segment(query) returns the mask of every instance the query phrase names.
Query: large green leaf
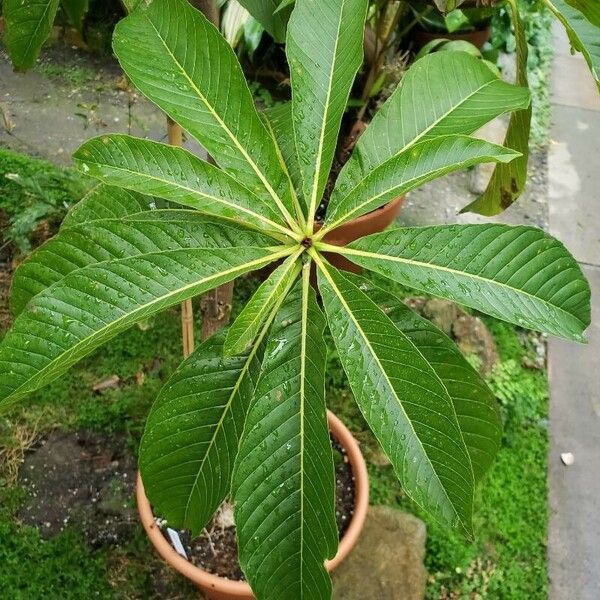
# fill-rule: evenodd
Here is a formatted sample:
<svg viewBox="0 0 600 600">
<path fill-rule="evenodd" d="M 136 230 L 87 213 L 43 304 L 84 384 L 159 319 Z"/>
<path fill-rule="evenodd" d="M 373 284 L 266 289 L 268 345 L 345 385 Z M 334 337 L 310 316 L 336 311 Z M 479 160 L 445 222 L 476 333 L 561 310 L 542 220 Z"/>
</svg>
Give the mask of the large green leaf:
<svg viewBox="0 0 600 600">
<path fill-rule="evenodd" d="M 42 46 L 50 34 L 58 8 L 59 0 L 29 0 L 25 2 L 21 0 L 4 0 L 2 9 L 5 22 L 4 42 L 15 68 L 19 70 L 27 70 L 35 64 Z"/>
<path fill-rule="evenodd" d="M 369 297 L 334 268 L 319 262 L 319 289 L 322 295 L 328 322 L 338 353 L 356 400 L 367 422 L 392 463 L 406 493 L 440 522 L 460 529 L 468 535 L 471 531 L 474 479 L 469 456 L 460 428 L 452 400 L 434 368 L 411 341 Z"/>
<path fill-rule="evenodd" d="M 69 20 L 72 25 L 81 32 L 83 29 L 83 22 L 86 14 L 87 14 L 89 6 L 89 0 L 61 0 L 61 5 Z"/>
<path fill-rule="evenodd" d="M 186 0 L 161 0 L 142 5 L 116 26 L 113 41 L 114 50 L 125 72 L 137 88 L 200 142 L 220 166 L 251 191 L 279 208 L 289 223 L 293 222 L 290 213 L 294 212 L 294 199 L 291 183 L 281 166 L 275 145 L 258 114 L 241 68 L 232 49 L 216 28 Z"/>
<path fill-rule="evenodd" d="M 243 353 L 252 343 L 272 309 L 282 296 L 286 295 L 289 291 L 300 271 L 301 264 L 298 258 L 304 249 L 302 248 L 285 260 L 258 288 L 229 329 L 224 345 L 224 354 L 229 355 Z"/>
<path fill-rule="evenodd" d="M 163 387 L 149 413 L 140 447 L 139 465 L 146 493 L 156 514 L 168 521 L 171 526 L 190 529 L 193 535 L 197 535 L 229 493 L 233 466 L 246 416 L 260 370 L 259 341 L 247 352 L 234 357 L 222 357 L 225 332 L 221 331 L 211 337 L 200 346 L 180 366 Z"/>
<path fill-rule="evenodd" d="M 420 142 L 395 155 L 376 168 L 351 190 L 344 191 L 343 186 L 337 188 L 328 206 L 326 223 L 321 235 L 345 222 L 374 210 L 403 195 L 426 182 L 451 172 L 485 162 L 509 162 L 520 156 L 516 151 L 475 138 L 462 135 L 448 135 Z"/>
<path fill-rule="evenodd" d="M 119 218 L 156 208 L 156 203 L 154 199 L 125 189 L 104 184 L 97 184 L 78 202 L 70 209 L 61 225 L 61 229 L 100 219 Z"/>
<path fill-rule="evenodd" d="M 500 444 L 502 431 L 496 399 L 490 389 L 457 348 L 456 344 L 428 320 L 420 316 L 404 304 L 401 299 L 364 278 L 350 273 L 345 273 L 345 277 L 357 286 L 374 302 L 379 306 L 390 319 L 411 341 L 434 370 L 446 389 L 454 405 L 457 417 L 470 458 L 476 482 L 480 479 L 492 463 Z"/>
<path fill-rule="evenodd" d="M 484 193 L 474 201 L 464 208 L 460 212 L 473 212 L 487 216 L 492 216 L 500 213 L 507 208 L 518 199 L 522 192 L 526 182 L 529 151 L 529 139 L 532 111 L 531 105 L 525 109 L 514 112 L 511 116 L 505 138 L 504 145 L 520 153 L 520 157 L 510 163 L 497 165 Z M 512 13 L 516 43 L 516 64 L 517 72 L 516 83 L 521 86 L 527 86 L 527 68 L 528 52 L 527 39 L 515 0 L 508 0 Z"/>
<path fill-rule="evenodd" d="M 228 246 L 224 244 L 218 248 L 192 248 L 154 252 L 93 265 L 73 272 L 34 298 L 16 320 L 0 345 L 0 409 L 4 408 L 59 376 L 80 359 L 136 322 L 189 298 L 232 280 L 246 272 L 259 268 L 290 253 L 288 249 L 275 252 L 256 247 Z"/>
<path fill-rule="evenodd" d="M 286 234 L 287 230 L 278 214 L 271 204 L 261 200 L 224 171 L 196 157 L 184 149 L 160 143 L 117 134 L 104 136 L 87 141 L 73 155 L 74 161 L 83 172 L 109 184 L 124 187 L 146 195 L 158 196 L 167 200 L 194 208 L 206 214 L 228 219 L 238 223 Z"/>
<path fill-rule="evenodd" d="M 590 322 L 590 293 L 589 286 L 578 264 L 561 243 L 538 228 L 497 224 L 455 225 L 414 228 L 402 228 L 368 236 L 343 248 L 327 246 L 327 250 L 338 251 L 356 263 L 412 288 L 449 299 L 518 325 L 579 341 L 583 341 L 583 332 Z"/>
<path fill-rule="evenodd" d="M 282 0 L 237 0 L 264 28 L 274 39 L 276 42 L 283 43 L 285 39 L 287 24 L 291 11 L 291 7 L 284 7 L 278 10 Z"/>
<path fill-rule="evenodd" d="M 527 107 L 529 103 L 529 91 L 509 84 L 501 80 L 481 61 L 466 53 L 458 52 L 438 52 L 426 56 L 413 64 L 404 77 L 398 87 L 375 116 L 358 141 L 352 155 L 340 173 L 336 186 L 349 191 L 375 168 L 400 152 L 419 141 L 449 134 L 471 134 L 486 123 L 502 113 Z"/>
<path fill-rule="evenodd" d="M 312 0 L 297 0 L 289 22 L 286 51 L 289 63 L 292 92 L 292 115 L 296 148 L 302 173 L 304 195 L 308 208 L 308 223 L 310 228 L 328 178 L 337 143 L 340 125 L 354 79 L 363 59 L 363 37 L 368 0 L 339 0 L 335 2 L 316 2 Z"/>
<path fill-rule="evenodd" d="M 574 49 L 582 53 L 600 90 L 600 3 L 596 0 L 580 1 L 572 0 L 544 0 L 545 3 L 564 26 L 566 30 L 571 44 Z"/>
<path fill-rule="evenodd" d="M 338 541 L 335 518 L 334 475 L 332 453 L 328 434 L 324 391 L 326 348 L 323 336 L 325 321 L 309 283 L 309 270 L 305 267 L 302 280 L 292 291 L 275 320 L 267 344 L 261 377 L 257 386 L 255 400 L 250 407 L 234 471 L 233 488 L 240 563 L 258 600 L 326 599 L 331 597 L 331 583 L 324 564 L 325 559 L 334 557 Z"/>
<path fill-rule="evenodd" d="M 268 247 L 273 245 L 273 240 L 267 236 L 225 223 L 210 220 L 196 211 L 186 210 L 155 210 L 117 218 L 100 220 L 69 227 L 41 246 L 17 268 L 13 278 L 11 292 L 11 310 L 16 317 L 33 297 L 77 269 L 106 261 L 142 255 L 149 253 L 190 248 L 212 248 L 242 246 Z"/>
</svg>

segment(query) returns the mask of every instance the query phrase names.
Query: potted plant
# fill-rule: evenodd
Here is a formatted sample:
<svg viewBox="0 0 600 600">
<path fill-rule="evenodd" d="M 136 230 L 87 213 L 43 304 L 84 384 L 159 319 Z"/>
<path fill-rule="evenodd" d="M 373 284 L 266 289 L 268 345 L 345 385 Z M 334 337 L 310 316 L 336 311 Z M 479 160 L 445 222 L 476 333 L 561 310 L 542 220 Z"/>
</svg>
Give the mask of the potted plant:
<svg viewBox="0 0 600 600">
<path fill-rule="evenodd" d="M 234 500 L 240 563 L 256 599 L 330 598 L 332 585 L 324 562 L 336 555 L 338 540 L 334 515 L 333 463 L 324 396 L 325 326 L 329 328 L 358 405 L 391 462 L 406 493 L 435 520 L 470 535 L 474 488 L 492 461 L 501 437 L 494 397 L 479 376 L 442 332 L 367 279 L 335 269 L 326 257 L 333 253 L 395 282 L 463 304 L 509 322 L 580 342 L 590 320 L 589 287 L 578 265 L 562 244 L 537 228 L 494 224 L 398 228 L 367 235 L 344 247 L 326 242 L 341 226 L 377 210 L 413 188 L 440 175 L 487 160 L 509 165 L 519 153 L 472 137 L 471 133 L 499 114 L 528 107 L 529 91 L 503 82 L 479 60 L 465 53 L 437 52 L 417 61 L 363 133 L 337 180 L 320 227 L 314 221 L 332 163 L 341 119 L 361 59 L 367 0 L 327 1 L 297 0 L 288 25 L 286 50 L 290 65 L 292 94 L 288 122 L 257 113 L 236 56 L 218 30 L 184 0 L 142 2 L 116 29 L 113 48 L 132 83 L 208 149 L 218 168 L 180 148 L 122 135 L 107 135 L 87 141 L 74 155 L 78 168 L 101 183 L 69 213 L 58 235 L 35 252 L 14 274 L 12 308 L 17 318 L 0 345 L 0 407 L 4 410 L 68 370 L 74 363 L 138 321 L 270 263 L 280 262 L 228 330 L 202 343 L 166 384 L 150 413 L 140 451 L 140 470 L 146 494 L 155 512 L 173 525 L 199 532 L 227 495 Z M 313 267 L 317 272 L 319 299 L 309 280 Z"/>
<path fill-rule="evenodd" d="M 454 9 L 445 14 L 425 2 L 411 3 L 411 8 L 418 25 L 412 29 L 412 37 L 417 51 L 434 40 L 446 39 L 452 41 L 461 40 L 469 42 L 480 50 L 491 37 L 491 21 L 495 8 L 487 6 L 474 6 Z"/>
</svg>

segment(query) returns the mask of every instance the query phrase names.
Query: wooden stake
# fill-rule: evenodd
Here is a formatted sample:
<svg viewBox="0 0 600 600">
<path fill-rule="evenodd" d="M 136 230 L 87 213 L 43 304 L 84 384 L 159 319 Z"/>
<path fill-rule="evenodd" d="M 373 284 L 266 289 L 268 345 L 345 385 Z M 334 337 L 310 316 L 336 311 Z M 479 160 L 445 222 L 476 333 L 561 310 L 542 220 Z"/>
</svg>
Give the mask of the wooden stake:
<svg viewBox="0 0 600 600">
<path fill-rule="evenodd" d="M 201 297 L 200 305 L 202 314 L 202 323 L 201 340 L 205 340 L 228 323 L 230 318 L 234 283 L 230 282 L 210 291 Z M 194 350 L 194 320 L 192 299 L 188 299 L 181 304 L 182 337 L 184 358 L 188 357 Z M 219 16 L 218 9 L 214 0 L 191 0 L 192 4 L 197 8 L 218 28 Z M 182 130 L 180 126 L 168 117 L 167 121 L 168 131 L 168 140 L 171 145 L 181 146 L 183 142 Z M 212 162 L 210 155 L 207 159 Z"/>
<path fill-rule="evenodd" d="M 183 348 L 183 355 L 186 359 L 194 350 L 194 335 L 193 312 L 193 307 L 192 300 L 189 299 L 182 302 L 181 307 L 182 336 Z M 167 117 L 168 142 L 172 145 L 177 146 L 181 146 L 183 141 L 182 128 L 170 118 Z"/>
</svg>

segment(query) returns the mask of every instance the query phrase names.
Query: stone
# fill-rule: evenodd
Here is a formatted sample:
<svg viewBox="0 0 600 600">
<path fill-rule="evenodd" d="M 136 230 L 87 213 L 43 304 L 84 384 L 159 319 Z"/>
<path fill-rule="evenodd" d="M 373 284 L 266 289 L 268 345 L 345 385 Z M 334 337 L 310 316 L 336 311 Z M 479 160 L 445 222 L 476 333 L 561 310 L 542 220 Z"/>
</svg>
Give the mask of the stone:
<svg viewBox="0 0 600 600">
<path fill-rule="evenodd" d="M 333 573 L 333 600 L 420 600 L 424 597 L 427 575 L 423 562 L 425 554 L 426 530 L 425 524 L 417 517 L 389 507 L 370 507 L 362 534 L 357 544 L 345 561 Z"/>
<path fill-rule="evenodd" d="M 498 352 L 492 335 L 480 318 L 466 314 L 461 314 L 452 325 L 452 336 L 463 354 L 467 356 L 470 355 L 475 355 L 479 358 L 480 364 L 480 371 L 482 375 L 490 374 L 493 366 L 498 362 L 499 358 Z"/>
<path fill-rule="evenodd" d="M 421 314 L 429 320 L 447 335 L 452 335 L 452 328 L 454 323 L 462 313 L 457 305 L 446 300 L 433 298 L 426 301 L 421 310 Z"/>
<path fill-rule="evenodd" d="M 498 361 L 499 357 L 493 336 L 480 318 L 470 315 L 457 305 L 450 301 L 438 298 L 410 297 L 404 301 L 407 305 L 421 315 L 429 320 L 448 336 L 456 342 L 464 356 L 473 355 L 477 356 L 481 374 L 486 375 L 490 373 L 493 366 Z"/>
</svg>

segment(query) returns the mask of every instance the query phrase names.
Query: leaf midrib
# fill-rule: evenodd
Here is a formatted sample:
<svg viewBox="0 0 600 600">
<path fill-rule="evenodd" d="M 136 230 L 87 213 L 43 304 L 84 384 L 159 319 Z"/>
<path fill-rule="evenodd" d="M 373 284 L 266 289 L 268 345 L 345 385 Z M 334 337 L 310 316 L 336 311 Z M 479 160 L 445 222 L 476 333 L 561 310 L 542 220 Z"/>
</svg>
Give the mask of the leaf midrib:
<svg viewBox="0 0 600 600">
<path fill-rule="evenodd" d="M 220 117 L 213 107 L 199 89 L 180 63 L 167 44 L 160 32 L 149 17 L 144 13 L 143 15 L 154 30 L 157 36 L 162 43 L 166 51 L 170 56 L 186 80 L 215 119 L 223 129 L 257 175 L 265 187 L 266 190 L 273 199 L 291 228 L 295 230 L 295 223 L 279 196 L 274 190 L 265 176 L 233 133 Z"/>
<path fill-rule="evenodd" d="M 457 104 L 440 116 L 437 120 L 433 122 L 418 135 L 407 143 L 392 156 L 393 157 L 409 148 L 418 142 L 441 122 L 458 109 L 475 95 L 487 87 L 497 82 L 499 80 L 491 79 L 490 80 L 471 92 Z M 362 173 L 362 168 L 359 164 L 361 171 L 361 177 L 359 181 L 342 200 L 344 200 L 353 193 L 355 190 L 361 183 L 364 178 L 364 173 Z M 373 171 L 376 167 L 375 167 L 370 170 Z M 401 89 L 398 93 L 402 93 Z"/>
<path fill-rule="evenodd" d="M 410 429 L 431 469 L 453 512 L 460 521 L 466 531 L 469 530 L 450 499 L 448 493 L 426 451 L 419 437 L 414 429 L 412 422 L 405 410 L 390 380 L 386 371 L 380 361 L 364 331 L 354 316 L 352 311 L 345 300 L 339 289 L 336 285 L 324 264 L 319 258 L 315 258 L 315 260 L 331 285 L 344 308 L 356 327 L 370 352 L 374 358 L 386 382 L 388 387 L 405 417 Z M 420 505 L 414 498 L 413 501 Z M 412 495 L 407 490 L 407 494 Z"/>
<path fill-rule="evenodd" d="M 245 207 L 231 202 L 223 198 L 209 194 L 174 181 L 150 174 L 124 167 L 83 159 L 79 159 L 83 163 L 89 163 L 97 165 L 100 168 L 109 168 L 118 172 L 148 179 L 164 184 L 175 187 L 183 191 L 189 192 L 193 197 L 200 198 L 206 198 L 225 205 L 233 209 L 245 212 L 272 227 L 286 234 L 287 237 L 291 237 L 288 229 L 264 216 Z M 217 218 L 229 219 L 235 222 L 235 219 L 231 217 L 222 217 L 218 215 L 211 215 Z M 202 208 L 194 207 L 198 212 L 202 213 Z M 252 191 L 247 192 L 252 195 Z"/>
<path fill-rule="evenodd" d="M 347 247 L 334 246 L 327 244 L 320 243 L 319 246 L 325 250 L 343 254 L 355 255 L 377 260 L 396 262 L 418 267 L 422 268 L 442 271 L 468 278 L 481 281 L 489 285 L 496 285 L 507 289 L 519 295 L 523 295 L 542 303 L 555 309 L 570 319 L 574 319 L 585 328 L 585 323 L 578 317 L 559 306 L 541 298 L 529 292 L 509 285 L 491 278 L 486 278 L 479 275 L 431 263 L 422 262 L 405 258 L 379 254 Z"/>
<path fill-rule="evenodd" d="M 188 521 L 187 520 L 189 508 L 193 493 L 197 486 L 200 475 L 203 469 L 210 451 L 216 441 L 217 436 L 223 426 L 224 421 L 226 416 L 230 410 L 234 399 L 245 376 L 265 336 L 269 329 L 273 319 L 278 311 L 289 290 L 294 282 L 293 278 L 285 292 L 281 294 L 279 301 L 272 307 L 271 312 L 261 331 L 255 340 L 251 351 L 247 359 L 227 401 L 223 409 L 222 414 L 207 447 L 203 458 L 199 467 L 187 501 L 184 513 L 184 522 Z M 294 262 L 289 267 L 293 268 Z"/>
<path fill-rule="evenodd" d="M 458 170 L 465 167 L 473 158 L 462 160 L 424 173 L 419 176 L 410 178 L 396 184 L 388 187 L 384 190 L 368 198 L 323 228 L 322 237 L 329 231 L 352 218 L 352 216 L 370 203 L 389 193 L 397 188 L 408 187 L 418 183 L 421 179 L 441 175 L 449 169 Z M 403 152 L 411 150 L 416 144 L 412 144 L 410 147 L 395 154 L 375 168 L 367 177 L 388 166 L 388 164 L 397 159 Z M 479 156 L 481 162 L 499 160 L 499 162 L 505 162 L 501 159 L 513 156 L 508 152 L 504 154 L 499 153 L 497 157 L 489 154 Z M 345 197 L 338 206 L 343 207 L 343 205 L 366 180 L 365 178 L 353 188 L 352 192 Z M 476 138 L 471 138 L 469 135 L 451 134 L 443 138 L 451 138 L 470 139 L 474 141 L 481 141 Z M 407 193 L 411 189 L 406 189 L 401 192 L 397 191 L 395 193 Z M 515 159 L 520 153 L 514 153 Z"/>
<path fill-rule="evenodd" d="M 323 152 L 324 138 L 330 110 L 330 100 L 333 83 L 333 76 L 337 60 L 337 54 L 340 35 L 339 35 L 342 23 L 342 17 L 346 0 L 342 0 L 340 7 L 338 23 L 336 31 L 334 49 L 333 47 L 331 66 L 329 71 L 328 86 L 325 102 L 325 111 L 321 125 L 318 149 L 315 165 L 315 171 L 313 177 L 311 196 L 308 220 L 308 225 L 311 233 L 314 226 L 313 221 L 316 212 L 317 194 L 320 175 Z"/>
<path fill-rule="evenodd" d="M 21 396 L 35 389 L 30 386 L 43 378 L 44 374 L 52 371 L 56 366 L 57 362 L 67 360 L 77 354 L 77 350 L 81 347 L 85 348 L 91 338 L 100 338 L 111 329 L 118 329 L 123 322 L 132 318 L 132 324 L 136 314 L 142 312 L 153 305 L 160 303 L 172 296 L 176 295 L 215 279 L 232 274 L 238 271 L 268 263 L 288 255 L 291 251 L 288 248 L 277 253 L 260 258 L 195 281 L 154 299 L 132 311 L 125 314 L 87 336 L 49 363 L 17 388 L 13 390 L 11 394 L 0 400 L 0 404 L 4 405 L 13 402 Z M 26 391 L 19 391 L 26 387 Z"/>
</svg>

